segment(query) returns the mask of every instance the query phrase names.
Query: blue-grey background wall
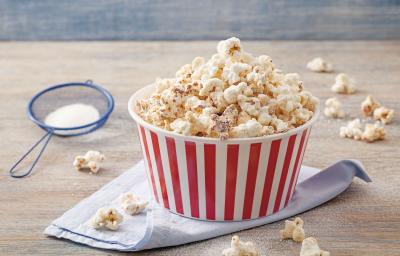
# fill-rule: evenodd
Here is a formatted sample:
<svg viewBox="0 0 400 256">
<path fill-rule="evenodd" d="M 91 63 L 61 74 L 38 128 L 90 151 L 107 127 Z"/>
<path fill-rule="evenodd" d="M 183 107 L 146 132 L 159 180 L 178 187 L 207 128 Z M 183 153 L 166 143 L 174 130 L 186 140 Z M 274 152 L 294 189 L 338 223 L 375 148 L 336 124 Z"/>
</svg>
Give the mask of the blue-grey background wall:
<svg viewBox="0 0 400 256">
<path fill-rule="evenodd" d="M 400 0 L 338 0 L 334 1 L 314 0 L 270 0 L 266 1 L 258 0 L 197 0 L 155 1 L 133 0 L 0 0 L 0 40 L 184 40 L 196 40 L 219 39 L 234 35 L 244 39 L 383 39 L 400 39 Z"/>
</svg>

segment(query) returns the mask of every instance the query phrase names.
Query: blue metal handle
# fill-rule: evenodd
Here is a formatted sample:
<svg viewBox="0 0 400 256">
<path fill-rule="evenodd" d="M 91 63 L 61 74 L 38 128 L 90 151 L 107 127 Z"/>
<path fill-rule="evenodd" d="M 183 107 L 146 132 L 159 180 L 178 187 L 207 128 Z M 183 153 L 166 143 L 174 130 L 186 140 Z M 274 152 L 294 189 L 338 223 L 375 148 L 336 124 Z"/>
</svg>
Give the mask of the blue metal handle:
<svg viewBox="0 0 400 256">
<path fill-rule="evenodd" d="M 16 178 L 22 178 L 27 176 L 31 173 L 41 156 L 48 144 L 53 135 L 53 130 L 48 130 L 46 134 L 29 149 L 13 166 L 9 171 L 11 177 Z M 15 169 L 30 153 L 43 141 L 44 141 L 44 143 L 38 154 L 36 158 L 29 169 L 25 173 L 21 174 L 15 174 L 16 170 Z"/>
</svg>

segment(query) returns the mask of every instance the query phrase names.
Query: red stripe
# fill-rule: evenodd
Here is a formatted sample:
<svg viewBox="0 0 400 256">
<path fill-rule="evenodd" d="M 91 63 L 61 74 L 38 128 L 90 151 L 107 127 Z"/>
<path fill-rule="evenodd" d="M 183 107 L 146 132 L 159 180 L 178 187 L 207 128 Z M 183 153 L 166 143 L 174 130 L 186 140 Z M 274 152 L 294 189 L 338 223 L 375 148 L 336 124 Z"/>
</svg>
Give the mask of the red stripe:
<svg viewBox="0 0 400 256">
<path fill-rule="evenodd" d="M 142 138 L 142 142 L 144 147 L 145 154 L 148 165 L 150 176 L 152 186 L 153 190 L 153 193 L 157 202 L 159 203 L 159 200 L 156 188 L 154 175 L 150 157 L 149 152 L 146 136 L 144 129 L 141 125 L 140 128 L 140 133 Z"/>
<path fill-rule="evenodd" d="M 296 157 L 295 162 L 295 164 L 293 168 L 292 175 L 290 181 L 288 190 L 285 202 L 285 207 L 287 206 L 290 196 L 291 198 L 291 194 L 293 187 L 293 183 L 297 173 L 299 161 L 303 147 L 304 142 L 307 131 L 306 129 L 302 134 L 299 146 Z"/>
<path fill-rule="evenodd" d="M 233 220 L 234 213 L 235 197 L 236 190 L 237 172 L 238 161 L 239 145 L 233 144 L 227 146 L 227 158 L 226 181 L 225 201 L 224 220 Z"/>
<path fill-rule="evenodd" d="M 296 138 L 296 134 L 290 136 L 288 143 L 287 150 L 285 156 L 284 163 L 280 179 L 277 193 L 277 197 L 276 197 L 273 211 L 274 213 L 278 211 L 280 206 L 281 201 L 284 188 L 287 178 L 289 168 L 292 157 L 295 142 Z"/>
<path fill-rule="evenodd" d="M 257 175 L 259 159 L 260 155 L 261 143 L 254 143 L 256 144 L 251 144 L 249 156 L 248 168 L 247 175 L 245 193 L 244 203 L 243 210 L 242 218 L 247 219 L 251 218 L 251 214 L 252 210 L 254 194 L 255 187 Z"/>
<path fill-rule="evenodd" d="M 169 161 L 171 176 L 173 186 L 176 209 L 177 213 L 183 214 L 183 208 L 181 190 L 180 184 L 180 180 L 178 168 L 176 147 L 174 138 L 166 137 L 166 142 L 169 159 Z"/>
<path fill-rule="evenodd" d="M 206 218 L 213 220 L 215 219 L 215 194 L 216 186 L 215 182 L 216 178 L 216 148 L 215 144 L 204 144 L 204 151 L 205 171 L 205 175 L 206 209 Z"/>
<path fill-rule="evenodd" d="M 189 190 L 190 198 L 191 216 L 195 218 L 199 218 L 199 204 L 198 187 L 197 164 L 196 148 L 196 144 L 193 142 L 185 141 L 185 145 L 186 159 L 188 176 Z"/>
<path fill-rule="evenodd" d="M 300 161 L 298 170 L 294 185 L 294 187 L 297 183 L 299 174 L 304 157 L 308 142 L 311 131 L 311 127 L 308 131 L 308 134 L 305 141 L 305 145 L 303 149 L 303 153 Z M 294 190 L 293 188 L 292 195 L 294 191 Z"/>
<path fill-rule="evenodd" d="M 274 177 L 277 160 L 278 157 L 281 140 L 276 140 L 271 143 L 271 144 L 268 163 L 267 170 L 265 178 L 263 192 L 261 204 L 259 214 L 260 217 L 265 216 L 266 214 L 269 202 L 273 179 Z"/>
<path fill-rule="evenodd" d="M 150 131 L 153 147 L 155 158 L 159 179 L 162 195 L 164 206 L 165 208 L 169 209 L 169 202 L 168 197 L 165 180 L 162 162 L 162 157 L 161 157 L 159 145 L 158 138 L 157 134 L 151 131 Z"/>
</svg>

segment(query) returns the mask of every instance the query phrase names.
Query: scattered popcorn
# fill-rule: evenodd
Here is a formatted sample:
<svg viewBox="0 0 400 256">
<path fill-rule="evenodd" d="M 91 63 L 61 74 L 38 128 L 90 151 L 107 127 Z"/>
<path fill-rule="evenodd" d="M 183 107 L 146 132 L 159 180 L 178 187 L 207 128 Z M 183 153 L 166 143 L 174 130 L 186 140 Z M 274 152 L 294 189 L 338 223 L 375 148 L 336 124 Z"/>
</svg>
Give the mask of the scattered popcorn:
<svg viewBox="0 0 400 256">
<path fill-rule="evenodd" d="M 377 140 L 384 140 L 385 138 L 386 133 L 384 127 L 379 124 L 379 122 L 378 122 L 374 124 L 366 124 L 365 127 L 364 131 L 361 136 L 362 140 L 369 142 L 373 142 Z"/>
<path fill-rule="evenodd" d="M 366 99 L 361 103 L 361 109 L 364 116 L 371 116 L 376 108 L 380 107 L 380 103 L 375 100 L 371 95 L 368 95 Z"/>
<path fill-rule="evenodd" d="M 139 214 L 141 212 L 145 209 L 149 202 L 141 200 L 139 197 L 133 194 L 128 192 L 128 193 L 123 194 L 120 196 L 120 200 L 122 207 L 123 210 L 127 213 L 131 215 Z"/>
<path fill-rule="evenodd" d="M 362 129 L 362 125 L 360 119 L 354 119 L 354 120 L 349 122 L 346 126 L 340 128 L 340 136 L 343 138 L 351 138 L 357 140 L 361 140 L 363 131 Z"/>
<path fill-rule="evenodd" d="M 231 247 L 223 250 L 222 255 L 225 256 L 259 256 L 259 253 L 252 242 L 245 242 L 240 241 L 239 236 L 233 236 L 231 242 Z"/>
<path fill-rule="evenodd" d="M 300 256 L 330 256 L 330 253 L 327 251 L 321 250 L 316 239 L 312 237 L 307 237 L 309 238 L 304 239 L 302 243 L 301 251 L 300 252 Z"/>
<path fill-rule="evenodd" d="M 372 115 L 374 119 L 383 123 L 384 124 L 388 124 L 392 121 L 394 114 L 394 110 L 385 107 L 380 105 L 380 103 L 374 99 L 371 95 L 368 95 L 366 99 L 361 103 L 361 109 L 364 115 L 366 116 L 370 116 Z"/>
<path fill-rule="evenodd" d="M 304 223 L 302 219 L 298 217 L 296 217 L 294 221 L 286 220 L 285 222 L 285 226 L 284 230 L 280 230 L 280 236 L 282 240 L 287 239 L 291 239 L 295 241 L 296 242 L 302 242 L 305 238 L 305 233 L 303 227 Z"/>
<path fill-rule="evenodd" d="M 100 168 L 100 163 L 104 161 L 105 160 L 105 156 L 99 152 L 97 151 L 89 151 L 83 156 L 79 156 L 81 155 L 76 156 L 74 161 L 73 164 L 77 170 L 88 169 L 93 173 L 97 173 Z"/>
<path fill-rule="evenodd" d="M 373 115 L 374 119 L 383 123 L 383 124 L 387 124 L 391 123 L 392 120 L 394 115 L 394 110 L 382 106 L 377 108 L 373 111 Z"/>
<path fill-rule="evenodd" d="M 344 73 L 341 73 L 336 76 L 334 85 L 332 85 L 331 89 L 333 92 L 345 94 L 351 94 L 355 92 L 356 90 L 354 82 L 348 75 Z"/>
<path fill-rule="evenodd" d="M 325 102 L 325 107 L 324 112 L 325 116 L 335 118 L 341 118 L 345 116 L 345 114 L 343 110 L 342 109 L 340 101 L 336 98 L 328 98 Z"/>
<path fill-rule="evenodd" d="M 340 130 L 340 136 L 344 138 L 351 138 L 357 140 L 363 140 L 367 142 L 373 142 L 377 140 L 384 140 L 386 135 L 386 133 L 384 127 L 378 122 L 374 124 L 366 124 L 364 128 L 360 120 L 361 119 L 355 119 L 347 124 L 347 126 L 341 127 Z"/>
<path fill-rule="evenodd" d="M 103 207 L 103 208 L 98 209 L 96 213 L 92 218 L 91 220 L 91 224 L 93 228 L 98 229 L 105 227 L 111 230 L 117 230 L 119 225 L 122 221 L 123 217 L 116 209 L 112 208 Z"/>
<path fill-rule="evenodd" d="M 314 58 L 314 59 L 307 63 L 307 68 L 312 71 L 317 72 L 332 72 L 333 70 L 332 64 L 319 57 Z"/>
<path fill-rule="evenodd" d="M 275 67 L 270 56 L 262 55 L 257 57 L 245 52 L 238 38 L 231 38 L 220 42 L 217 47 L 217 52 L 208 61 L 201 57 L 196 57 L 190 64 L 186 64 L 177 71 L 175 78 L 163 79 L 156 79 L 156 90 L 149 98 L 138 101 L 136 106 L 138 114 L 149 123 L 170 131 L 188 136 L 198 136 L 225 139 L 230 138 L 264 136 L 288 131 L 302 125 L 312 118 L 318 104 L 318 99 L 304 89 L 303 83 L 297 73 L 286 74 Z"/>
</svg>

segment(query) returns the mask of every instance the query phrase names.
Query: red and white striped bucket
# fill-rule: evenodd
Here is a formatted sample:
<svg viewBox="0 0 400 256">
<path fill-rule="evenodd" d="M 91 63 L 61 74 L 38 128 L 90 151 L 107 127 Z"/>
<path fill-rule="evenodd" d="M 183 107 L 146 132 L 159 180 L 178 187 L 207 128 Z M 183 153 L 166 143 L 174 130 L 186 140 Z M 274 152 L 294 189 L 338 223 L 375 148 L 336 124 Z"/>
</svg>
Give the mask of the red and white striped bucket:
<svg viewBox="0 0 400 256">
<path fill-rule="evenodd" d="M 285 133 L 262 137 L 237 139 L 231 139 L 223 141 L 218 139 L 180 135 L 162 129 L 149 124 L 135 113 L 136 100 L 148 97 L 154 90 L 154 85 L 149 85 L 136 92 L 129 101 L 129 112 L 137 124 L 148 177 L 155 199 L 159 204 L 173 212 L 184 216 L 203 220 L 222 221 L 253 219 L 266 216 L 279 211 L 287 205 L 294 191 L 312 125 L 317 118 L 319 112 L 315 113 L 313 118 L 303 126 L 291 130 Z"/>
</svg>

